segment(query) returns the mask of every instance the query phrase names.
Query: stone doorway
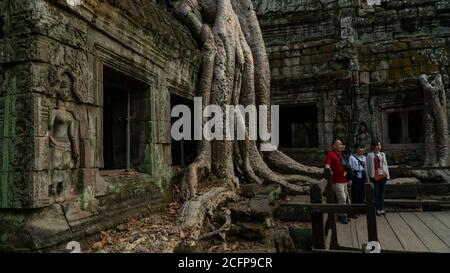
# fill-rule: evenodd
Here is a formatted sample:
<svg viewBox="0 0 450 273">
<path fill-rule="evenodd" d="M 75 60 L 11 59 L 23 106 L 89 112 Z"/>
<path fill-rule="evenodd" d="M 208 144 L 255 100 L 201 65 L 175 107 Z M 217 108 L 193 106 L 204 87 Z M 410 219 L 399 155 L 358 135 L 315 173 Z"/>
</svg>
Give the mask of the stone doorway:
<svg viewBox="0 0 450 273">
<path fill-rule="evenodd" d="M 172 159 L 172 166 L 183 166 L 183 167 L 187 166 L 194 161 L 197 155 L 196 141 L 192 139 L 194 139 L 194 133 L 191 129 L 191 140 L 186 140 L 176 141 L 172 139 L 171 147 Z M 171 109 L 177 105 L 184 105 L 188 106 L 191 111 L 191 128 L 194 128 L 193 118 L 194 108 L 194 104 L 193 100 L 187 99 L 183 97 L 173 94 L 171 94 Z M 173 125 L 178 118 L 171 118 L 171 124 Z"/>
<path fill-rule="evenodd" d="M 318 111 L 316 105 L 301 105 L 291 106 L 280 106 L 280 147 L 285 148 L 319 148 L 318 120 Z"/>
<path fill-rule="evenodd" d="M 103 170 L 119 170 L 130 169 L 139 170 L 144 160 L 144 153 L 146 145 L 149 143 L 150 102 L 148 85 L 125 74 L 105 66 L 103 72 L 104 76 L 103 83 L 104 90 L 103 95 L 103 163 L 104 161 Z"/>
</svg>

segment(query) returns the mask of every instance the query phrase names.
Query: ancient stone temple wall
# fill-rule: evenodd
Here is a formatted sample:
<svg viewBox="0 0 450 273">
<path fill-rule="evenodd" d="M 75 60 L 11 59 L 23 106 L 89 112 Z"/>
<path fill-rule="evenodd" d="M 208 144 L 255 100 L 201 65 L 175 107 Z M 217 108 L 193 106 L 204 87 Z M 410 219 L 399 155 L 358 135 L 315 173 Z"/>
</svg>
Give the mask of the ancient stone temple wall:
<svg viewBox="0 0 450 273">
<path fill-rule="evenodd" d="M 273 103 L 293 107 L 306 107 L 315 106 L 317 110 L 318 145 L 309 149 L 288 148 L 288 153 L 302 160 L 307 160 L 316 150 L 316 162 L 320 164 L 323 150 L 329 149 L 333 136 L 342 138 L 351 146 L 356 142 L 369 143 L 373 137 L 382 140 L 393 164 L 421 164 L 423 157 L 423 125 L 421 121 L 423 108 L 423 91 L 418 79 L 421 74 L 442 74 L 447 93 L 449 85 L 448 68 L 450 21 L 450 2 L 433 0 L 425 1 L 381 1 L 379 5 L 369 5 L 364 1 L 315 1 L 305 0 L 283 1 L 255 0 L 254 3 L 260 19 L 271 63 Z"/>
<path fill-rule="evenodd" d="M 156 4 L 149 1 L 82 1 L 80 6 L 69 6 L 65 0 L 26 0 L 20 1 L 0 0 L 0 206 L 3 210 L 2 234 L 8 234 L 15 224 L 34 226 L 29 220 L 17 221 L 19 215 L 6 209 L 29 209 L 42 208 L 55 211 L 46 215 L 50 217 L 62 217 L 61 233 L 68 231 L 69 224 L 73 232 L 83 219 L 88 219 L 108 211 L 107 205 L 112 199 L 116 210 L 120 210 L 120 202 L 129 207 L 137 206 L 137 202 L 152 202 L 151 191 L 158 192 L 170 178 L 171 151 L 170 124 L 170 92 L 187 97 L 193 97 L 199 64 L 196 46 L 186 30 Z M 131 123 L 132 141 L 139 140 L 139 147 L 131 147 L 141 155 L 132 158 L 133 168 L 141 174 L 134 176 L 105 177 L 100 170 L 104 168 L 104 100 L 106 85 L 117 84 L 114 79 L 107 83 L 106 70 L 134 79 L 139 85 L 131 86 L 126 82 L 119 82 L 121 88 L 128 88 L 131 95 L 132 104 Z M 123 200 L 124 196 L 134 199 L 133 206 Z M 109 109 L 112 114 L 117 109 Z"/>
<path fill-rule="evenodd" d="M 361 106 L 369 111 L 361 111 L 362 115 L 371 126 L 373 135 L 379 139 L 383 140 L 391 151 L 391 157 L 393 162 L 403 163 L 418 157 L 420 164 L 424 156 L 423 136 L 418 140 L 414 142 L 415 134 L 419 128 L 424 133 L 422 121 L 414 121 L 414 111 L 420 110 L 424 111 L 423 91 L 418 79 L 421 74 L 433 75 L 442 74 L 448 101 L 449 95 L 449 64 L 448 60 L 450 52 L 450 1 L 415 1 L 406 3 L 401 1 L 389 1 L 373 9 L 361 9 L 360 16 L 354 24 L 358 39 L 357 49 L 359 80 L 358 86 L 361 94 L 369 99 L 368 107 Z M 392 136 L 389 132 L 389 118 L 396 115 L 402 117 L 403 136 Z M 389 144 L 389 139 L 398 138 L 394 143 Z M 371 122 L 367 117 L 371 116 Z"/>
</svg>

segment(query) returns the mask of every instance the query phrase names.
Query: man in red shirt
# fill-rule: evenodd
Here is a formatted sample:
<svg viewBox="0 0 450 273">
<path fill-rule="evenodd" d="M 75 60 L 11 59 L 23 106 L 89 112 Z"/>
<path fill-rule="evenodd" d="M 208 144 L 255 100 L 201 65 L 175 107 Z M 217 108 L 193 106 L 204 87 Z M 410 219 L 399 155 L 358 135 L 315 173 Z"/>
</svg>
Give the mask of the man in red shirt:
<svg viewBox="0 0 450 273">
<path fill-rule="evenodd" d="M 343 158 L 342 154 L 345 148 L 341 140 L 337 139 L 333 142 L 333 150 L 328 153 L 325 160 L 325 168 L 331 169 L 333 188 L 337 198 L 338 204 L 347 204 L 348 195 L 348 182 L 346 170 L 343 162 Z M 342 224 L 348 224 L 348 218 L 346 214 L 341 214 L 337 216 Z"/>
</svg>

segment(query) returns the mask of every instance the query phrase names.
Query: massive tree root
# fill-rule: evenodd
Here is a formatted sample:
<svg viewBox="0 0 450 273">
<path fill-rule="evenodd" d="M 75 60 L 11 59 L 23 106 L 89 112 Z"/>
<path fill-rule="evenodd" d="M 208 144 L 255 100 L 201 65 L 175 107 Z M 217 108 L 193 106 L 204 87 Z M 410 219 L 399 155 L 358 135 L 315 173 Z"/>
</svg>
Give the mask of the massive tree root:
<svg viewBox="0 0 450 273">
<path fill-rule="evenodd" d="M 264 42 L 257 17 L 250 0 L 180 0 L 175 7 L 175 15 L 190 31 L 202 49 L 203 56 L 198 93 L 203 99 L 204 107 L 211 104 L 218 105 L 225 111 L 226 105 L 259 105 L 270 106 L 270 70 Z M 304 166 L 278 151 L 268 152 L 260 152 L 261 141 L 250 140 L 248 129 L 245 140 L 234 141 L 224 140 L 202 141 L 198 146 L 198 158 L 187 168 L 183 181 L 183 187 L 186 200 L 180 218 L 184 227 L 192 230 L 191 234 L 194 239 L 199 238 L 201 226 L 208 211 L 215 209 L 227 200 L 237 198 L 236 189 L 241 181 L 261 184 L 266 183 L 277 183 L 292 191 L 303 192 L 305 188 L 298 184 L 319 182 L 322 171 L 318 168 Z M 248 124 L 243 115 L 237 117 L 237 122 Z M 268 129 L 272 126 L 268 117 Z M 208 121 L 204 119 L 204 124 Z"/>
<path fill-rule="evenodd" d="M 236 191 L 231 190 L 225 187 L 215 187 L 201 195 L 197 196 L 197 197 L 186 202 L 182 209 L 180 217 L 181 222 L 182 226 L 188 230 L 184 230 L 190 233 L 190 239 L 198 239 L 201 235 L 201 231 L 204 219 L 208 216 L 212 216 L 214 211 L 219 207 L 228 201 L 237 199 L 237 195 Z"/>
</svg>

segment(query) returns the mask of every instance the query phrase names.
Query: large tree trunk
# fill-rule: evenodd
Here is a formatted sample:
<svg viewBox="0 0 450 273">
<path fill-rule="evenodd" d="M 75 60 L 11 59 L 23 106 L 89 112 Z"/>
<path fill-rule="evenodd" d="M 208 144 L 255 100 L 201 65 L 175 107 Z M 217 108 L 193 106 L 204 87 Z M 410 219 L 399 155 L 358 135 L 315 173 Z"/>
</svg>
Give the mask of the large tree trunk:
<svg viewBox="0 0 450 273">
<path fill-rule="evenodd" d="M 448 165 L 449 148 L 448 135 L 449 134 L 448 127 L 447 104 L 444 84 L 443 84 L 441 75 L 438 75 L 431 83 L 426 75 L 421 75 L 419 79 L 422 85 L 424 91 L 425 109 L 425 166 L 442 167 L 447 167 Z"/>
<path fill-rule="evenodd" d="M 434 120 L 432 115 L 429 110 L 425 110 L 424 113 L 424 123 L 425 145 L 425 155 L 424 166 L 427 167 L 432 167 L 436 166 L 437 161 L 436 163 L 437 154 L 435 142 L 435 135 Z M 426 102 L 425 105 L 425 109 L 430 109 L 430 103 Z M 426 98 L 424 100 L 428 101 Z"/>
<path fill-rule="evenodd" d="M 251 0 L 181 0 L 175 7 L 175 15 L 190 31 L 203 51 L 203 58 L 198 95 L 202 97 L 204 105 L 212 104 L 220 106 L 225 114 L 226 105 L 263 105 L 270 106 L 270 69 L 262 34 Z M 183 181 L 186 200 L 181 218 L 184 227 L 192 230 L 194 239 L 200 235 L 199 230 L 206 214 L 204 210 L 210 210 L 224 203 L 225 199 L 234 197 L 235 190 L 239 185 L 239 178 L 245 182 L 264 183 L 278 183 L 292 191 L 303 192 L 304 188 L 297 183 L 314 183 L 321 174 L 321 169 L 302 165 L 278 151 L 261 153 L 259 147 L 262 142 L 249 139 L 249 133 L 247 128 L 245 140 L 237 141 L 224 140 L 202 141 L 199 145 L 197 159 L 187 168 Z M 248 124 L 242 115 L 237 117 L 237 122 Z M 268 129 L 271 124 L 268 116 Z M 279 172 L 274 172 L 271 168 Z"/>
</svg>

